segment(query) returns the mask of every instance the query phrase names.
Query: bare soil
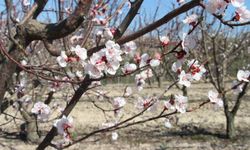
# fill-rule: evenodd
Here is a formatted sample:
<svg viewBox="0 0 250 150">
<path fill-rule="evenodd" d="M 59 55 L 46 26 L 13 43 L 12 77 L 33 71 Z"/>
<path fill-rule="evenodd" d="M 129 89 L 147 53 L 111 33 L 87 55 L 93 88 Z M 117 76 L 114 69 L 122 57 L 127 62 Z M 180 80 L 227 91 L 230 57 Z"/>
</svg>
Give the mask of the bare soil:
<svg viewBox="0 0 250 150">
<path fill-rule="evenodd" d="M 222 109 L 217 108 L 212 104 L 208 104 L 200 109 L 193 112 L 183 114 L 179 114 L 174 117 L 173 127 L 169 129 L 164 126 L 164 119 L 161 119 L 123 129 L 118 131 L 119 136 L 117 141 L 112 141 L 110 133 L 106 133 L 98 134 L 69 148 L 70 149 L 80 150 L 84 149 L 89 150 L 122 150 L 126 149 L 137 150 L 163 150 L 167 149 L 182 150 L 197 150 L 201 149 L 206 150 L 215 150 L 219 149 L 232 150 L 245 150 L 250 149 L 250 91 L 244 97 L 239 111 L 235 120 L 237 131 L 237 139 L 229 140 L 225 138 L 225 117 Z M 88 97 L 85 95 L 71 114 L 74 120 L 74 128 L 73 132 L 77 133 L 76 136 L 80 136 L 100 128 L 105 119 L 103 112 L 95 107 Z M 23 121 L 17 119 L 6 125 L 4 123 L 9 121 L 12 118 L 1 114 L 0 119 L 1 128 L 0 137 L 0 150 L 31 150 L 36 148 L 36 144 L 24 142 L 18 139 L 19 126 Z M 189 108 L 195 107 L 207 99 L 207 92 L 213 87 L 208 84 L 202 83 L 196 83 L 188 90 L 189 104 Z M 136 100 L 137 94 L 134 94 L 133 97 L 127 100 L 127 104 L 123 113 L 122 119 L 125 119 L 139 111 L 135 108 L 134 104 Z M 111 91 L 107 94 L 112 97 L 122 95 L 123 88 L 127 85 L 119 84 L 105 86 L 106 91 Z M 145 96 L 162 93 L 164 89 L 169 83 L 163 83 L 163 88 L 147 87 L 143 90 L 141 95 Z M 151 116 L 157 115 L 160 111 L 149 111 L 137 119 L 136 120 L 144 119 Z M 53 124 L 53 120 L 49 123 L 40 125 L 40 128 L 45 134 Z M 178 89 L 174 88 L 165 94 L 165 96 L 175 93 L 182 93 Z M 105 108 L 111 108 L 104 102 L 100 101 L 95 103 Z M 15 115 L 15 109 L 10 108 L 6 111 L 10 114 Z M 113 112 L 106 114 L 108 119 L 113 118 Z M 235 96 L 231 93 L 229 93 L 229 98 L 233 99 Z M 62 137 L 58 136 L 56 140 L 60 140 Z M 158 105 L 162 105 L 161 101 Z"/>
</svg>

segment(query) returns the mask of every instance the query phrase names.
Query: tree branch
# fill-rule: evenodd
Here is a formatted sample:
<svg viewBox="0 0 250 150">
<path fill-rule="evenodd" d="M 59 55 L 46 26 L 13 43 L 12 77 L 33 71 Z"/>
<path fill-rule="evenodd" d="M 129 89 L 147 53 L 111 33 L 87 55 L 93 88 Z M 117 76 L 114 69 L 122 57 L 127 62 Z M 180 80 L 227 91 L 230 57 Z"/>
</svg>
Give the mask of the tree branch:
<svg viewBox="0 0 250 150">
<path fill-rule="evenodd" d="M 152 23 L 138 31 L 134 33 L 124 37 L 119 38 L 116 42 L 119 44 L 123 44 L 127 42 L 131 41 L 149 32 L 150 32 L 164 24 L 169 22 L 170 20 L 183 13 L 184 13 L 189 10 L 199 5 L 200 1 L 201 0 L 193 0 L 189 2 L 170 12 L 166 15 L 160 19 L 155 22 Z M 104 45 L 96 47 L 95 47 L 89 50 L 88 52 L 88 56 L 90 56 L 94 53 L 98 51 L 104 47 Z"/>
<path fill-rule="evenodd" d="M 124 33 L 128 27 L 131 23 L 134 18 L 138 12 L 139 8 L 140 10 L 141 4 L 142 4 L 144 0 L 138 0 L 134 2 L 130 2 L 133 4 L 131 4 L 131 8 L 126 16 L 118 28 L 115 34 L 114 38 L 117 39 L 121 37 Z"/>
<path fill-rule="evenodd" d="M 36 0 L 31 9 L 27 14 L 20 24 L 25 24 L 27 21 L 31 19 L 31 18 L 36 19 L 39 14 L 41 13 L 45 6 L 48 0 Z"/>
<path fill-rule="evenodd" d="M 90 81 L 89 76 L 86 76 L 85 78 L 78 89 L 76 91 L 71 99 L 69 103 L 66 107 L 62 114 L 63 115 L 68 116 L 75 106 L 80 99 L 83 94 L 88 90 L 88 87 L 91 83 L 91 79 Z M 56 127 L 52 127 L 51 129 L 44 139 L 43 138 L 42 144 L 41 142 L 37 148 L 37 150 L 42 150 L 46 148 L 46 147 L 50 145 L 50 143 L 57 134 L 57 130 Z"/>
<path fill-rule="evenodd" d="M 74 12 L 67 18 L 57 23 L 46 24 L 38 22 L 39 21 L 34 20 L 30 20 L 25 27 L 24 27 L 30 40 L 44 40 L 42 39 L 53 40 L 58 39 L 66 36 L 76 30 L 81 24 L 85 19 L 85 18 L 88 13 L 93 0 L 80 0 Z"/>
<path fill-rule="evenodd" d="M 246 82 L 243 87 L 242 93 L 241 91 L 237 97 L 236 103 L 235 104 L 231 112 L 233 112 L 231 113 L 235 116 L 240 106 L 242 99 L 242 97 L 246 94 L 246 90 L 249 83 L 247 82 Z"/>
</svg>

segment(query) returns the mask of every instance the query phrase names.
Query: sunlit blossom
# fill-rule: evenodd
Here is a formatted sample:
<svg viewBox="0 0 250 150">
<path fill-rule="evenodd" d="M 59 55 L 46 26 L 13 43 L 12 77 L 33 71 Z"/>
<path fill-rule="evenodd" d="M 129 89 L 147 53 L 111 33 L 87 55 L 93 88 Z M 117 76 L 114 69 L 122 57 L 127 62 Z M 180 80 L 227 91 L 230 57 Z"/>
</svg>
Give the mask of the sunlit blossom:
<svg viewBox="0 0 250 150">
<path fill-rule="evenodd" d="M 63 115 L 63 117 L 59 119 L 56 120 L 54 124 L 54 125 L 57 129 L 58 134 L 63 135 L 64 139 L 67 141 L 71 140 L 71 135 L 69 131 L 69 129 L 73 127 L 73 118 L 71 117 L 67 117 Z"/>
<path fill-rule="evenodd" d="M 50 107 L 42 102 L 38 101 L 40 102 L 35 103 L 32 109 L 31 110 L 32 113 L 36 114 L 39 120 L 43 120 L 43 121 L 47 120 L 50 114 L 51 109 L 50 108 Z"/>
<path fill-rule="evenodd" d="M 215 92 L 211 90 L 208 92 L 208 97 L 210 101 L 211 102 L 216 104 L 220 107 L 223 107 L 223 102 L 221 98 L 219 98 L 219 93 L 217 92 Z"/>
<path fill-rule="evenodd" d="M 249 82 L 250 75 L 250 71 L 246 70 L 239 70 L 237 74 L 237 77 L 239 81 L 242 81 Z"/>
<path fill-rule="evenodd" d="M 177 111 L 181 113 L 185 113 L 188 105 L 187 101 L 188 103 L 188 98 L 182 95 L 179 94 L 174 96 L 175 100 L 175 107 Z"/>
</svg>

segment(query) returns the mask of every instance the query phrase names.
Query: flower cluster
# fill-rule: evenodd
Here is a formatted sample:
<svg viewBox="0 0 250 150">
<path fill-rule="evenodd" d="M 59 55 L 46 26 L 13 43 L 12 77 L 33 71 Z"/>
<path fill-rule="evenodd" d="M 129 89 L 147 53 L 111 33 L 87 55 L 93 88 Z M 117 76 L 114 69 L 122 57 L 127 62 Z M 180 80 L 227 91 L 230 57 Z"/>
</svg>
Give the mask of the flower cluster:
<svg viewBox="0 0 250 150">
<path fill-rule="evenodd" d="M 150 110 L 150 106 L 151 106 L 153 101 L 152 98 L 149 97 L 147 98 L 138 97 L 138 99 L 135 105 L 136 108 L 139 109 L 143 110 L 144 109 L 148 108 L 148 110 Z"/>
<path fill-rule="evenodd" d="M 183 21 L 183 23 L 188 24 L 193 26 L 196 25 L 196 24 L 198 20 L 198 16 L 196 14 L 192 14 L 192 15 L 186 17 Z"/>
<path fill-rule="evenodd" d="M 237 74 L 237 77 L 239 81 L 249 82 L 250 78 L 250 71 L 246 70 L 247 71 L 241 70 L 239 70 Z"/>
<path fill-rule="evenodd" d="M 139 61 L 139 66 L 140 68 L 146 66 L 146 65 L 150 65 L 152 67 L 156 67 L 160 65 L 160 58 L 152 58 L 146 53 L 142 54 L 139 58 L 138 56 L 137 61 Z"/>
<path fill-rule="evenodd" d="M 215 92 L 211 90 L 208 92 L 208 97 L 210 101 L 211 102 L 218 105 L 219 107 L 223 107 L 223 102 L 221 98 L 219 98 L 219 93 Z"/>
<path fill-rule="evenodd" d="M 185 113 L 188 105 L 188 98 L 182 95 L 178 94 L 179 95 L 174 95 L 174 98 L 172 95 L 171 98 L 169 100 L 164 102 L 164 105 L 165 109 L 170 110 L 176 110 L 181 113 Z"/>
<path fill-rule="evenodd" d="M 223 15 L 225 11 L 229 4 L 233 4 L 231 5 L 236 8 L 234 19 L 236 21 L 242 22 L 246 22 L 250 20 L 250 11 L 246 8 L 245 1 L 246 0 L 209 0 L 207 4 L 205 6 L 207 11 L 213 14 L 218 14 Z"/>
<path fill-rule="evenodd" d="M 170 41 L 168 36 L 160 36 L 160 41 L 162 46 L 164 46 L 164 47 L 168 45 Z"/>
<path fill-rule="evenodd" d="M 30 1 L 28 0 L 22 0 L 22 6 L 27 7 L 31 5 Z"/>
<path fill-rule="evenodd" d="M 105 45 L 106 47 L 101 50 L 100 51 L 95 53 L 91 56 L 89 61 L 86 65 L 85 68 L 85 72 L 90 75 L 90 77 L 95 78 L 99 78 L 104 74 L 102 73 L 107 73 L 111 75 L 115 75 L 116 73 L 116 72 L 120 66 L 120 61 L 122 61 L 122 57 L 121 56 L 122 52 L 120 49 L 120 48 L 119 44 L 109 40 L 110 41 L 107 41 Z"/>
<path fill-rule="evenodd" d="M 250 78 L 250 71 L 246 70 L 239 70 L 237 74 L 237 77 L 238 81 L 234 80 L 232 84 L 232 89 L 234 94 L 238 94 L 242 92 L 243 90 L 243 86 L 245 86 L 241 83 L 244 82 L 249 82 Z"/>
<path fill-rule="evenodd" d="M 37 115 L 37 116 L 39 120 L 46 121 L 48 118 L 50 114 L 51 109 L 50 108 L 50 107 L 42 102 L 38 101 L 40 102 L 35 103 L 32 109 L 31 110 L 32 113 Z"/>
<path fill-rule="evenodd" d="M 129 74 L 136 70 L 137 68 L 136 64 L 132 63 L 126 63 L 122 69 L 123 73 L 125 74 Z"/>
<path fill-rule="evenodd" d="M 73 119 L 74 118 L 70 117 L 63 116 L 62 118 L 55 121 L 54 126 L 55 128 L 56 126 L 58 134 L 63 135 L 63 136 L 66 142 L 67 141 L 71 141 L 72 139 L 71 135 L 69 131 L 69 129 L 73 127 Z"/>
<path fill-rule="evenodd" d="M 80 61 L 84 67 L 85 62 L 84 64 L 84 62 L 87 58 L 87 51 L 86 49 L 81 47 L 78 45 L 75 47 L 71 47 L 71 51 L 75 53 L 76 55 L 76 57 L 69 57 L 67 56 L 65 51 L 61 51 L 61 55 L 56 58 L 58 59 L 56 59 L 58 63 L 61 67 L 66 67 L 68 62 L 73 62 L 77 61 L 78 62 Z"/>
<path fill-rule="evenodd" d="M 118 97 L 114 98 L 113 102 L 114 112 L 116 116 L 120 116 L 122 111 L 122 107 L 124 107 L 126 103 L 125 98 L 123 97 Z"/>
<path fill-rule="evenodd" d="M 137 47 L 135 42 L 133 41 L 129 41 L 131 42 L 128 42 L 123 45 L 124 49 L 124 53 L 127 54 L 128 54 L 132 57 L 134 57 Z"/>
<path fill-rule="evenodd" d="M 143 71 L 139 74 L 136 74 L 135 77 L 136 85 L 139 91 L 141 91 L 143 88 L 145 84 L 145 80 L 148 78 L 152 77 L 153 75 L 152 71 L 149 67 L 148 69 Z"/>
<path fill-rule="evenodd" d="M 179 78 L 179 84 L 183 85 L 187 87 L 190 87 L 192 81 L 194 80 L 199 81 L 202 77 L 203 75 L 206 71 L 205 67 L 203 65 L 199 65 L 198 61 L 194 59 L 187 61 L 187 63 L 188 69 L 186 73 L 183 69 L 182 71 L 182 62 L 180 61 L 174 62 L 172 66 L 172 71 L 177 73 Z"/>
</svg>

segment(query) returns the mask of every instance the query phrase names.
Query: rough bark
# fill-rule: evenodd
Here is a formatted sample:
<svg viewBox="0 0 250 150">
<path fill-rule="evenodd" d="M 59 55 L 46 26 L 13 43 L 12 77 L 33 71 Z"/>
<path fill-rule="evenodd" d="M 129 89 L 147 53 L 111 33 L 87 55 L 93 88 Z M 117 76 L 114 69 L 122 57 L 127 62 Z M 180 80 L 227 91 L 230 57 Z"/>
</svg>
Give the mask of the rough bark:
<svg viewBox="0 0 250 150">
<path fill-rule="evenodd" d="M 0 75 L 0 106 L 2 106 L 2 101 L 3 103 L 5 93 L 9 87 L 12 77 L 13 74 L 15 73 L 17 65 L 12 62 L 12 61 L 5 59 L 4 60 L 1 65 L 0 72 L 1 72 Z M 9 54 L 16 60 L 18 60 L 21 55 L 21 51 L 16 50 L 17 48 L 14 43 L 11 43 L 8 49 L 9 49 Z M 23 46 L 25 42 L 23 41 L 21 45 Z M 1 112 L 3 111 L 2 109 Z"/>
<path fill-rule="evenodd" d="M 21 129 L 20 136 L 22 133 L 23 139 L 24 140 L 33 142 L 37 142 L 38 141 L 40 137 L 38 132 L 38 128 L 37 124 L 36 117 L 27 112 L 24 106 L 22 106 L 22 103 L 19 103 L 20 109 L 19 107 L 20 113 L 26 122 L 22 125 L 21 124 Z"/>
<path fill-rule="evenodd" d="M 23 24 L 18 25 L 17 28 L 16 34 L 14 38 L 15 39 L 17 43 L 11 42 L 10 40 L 10 45 L 8 49 L 9 55 L 17 61 L 20 57 L 22 52 L 21 51 L 16 44 L 18 43 L 18 44 L 25 49 L 29 44 L 31 41 L 38 40 L 52 40 L 61 38 L 66 36 L 76 30 L 81 24 L 85 19 L 85 15 L 87 15 L 89 10 L 92 3 L 92 0 L 80 0 L 73 14 L 68 17 L 60 22 L 51 24 L 47 24 L 41 23 L 33 19 L 31 19 Z M 11 61 L 5 59 L 1 61 L 0 73 L 1 71 L 0 78 L 0 106 L 2 106 L 3 99 L 6 91 L 11 80 L 10 80 L 16 69 L 16 64 Z M 40 12 L 41 12 L 47 1 L 45 1 L 41 3 L 43 1 L 37 0 L 38 4 L 40 4 L 36 12 L 32 18 L 36 18 Z"/>
<path fill-rule="evenodd" d="M 236 131 L 234 123 L 235 114 L 234 116 L 231 112 L 227 112 L 226 115 L 226 134 L 227 138 L 232 139 L 236 137 Z"/>
</svg>

